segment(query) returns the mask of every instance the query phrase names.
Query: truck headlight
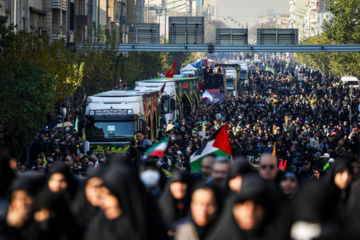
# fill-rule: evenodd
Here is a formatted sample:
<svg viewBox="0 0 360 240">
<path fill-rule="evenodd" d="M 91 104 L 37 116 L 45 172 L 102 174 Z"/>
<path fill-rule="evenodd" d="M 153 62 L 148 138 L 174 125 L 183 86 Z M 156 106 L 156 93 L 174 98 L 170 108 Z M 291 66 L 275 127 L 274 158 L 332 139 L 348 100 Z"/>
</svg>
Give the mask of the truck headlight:
<svg viewBox="0 0 360 240">
<path fill-rule="evenodd" d="M 133 110 L 131 108 L 129 111 L 128 109 L 128 114 L 133 114 Z"/>
</svg>

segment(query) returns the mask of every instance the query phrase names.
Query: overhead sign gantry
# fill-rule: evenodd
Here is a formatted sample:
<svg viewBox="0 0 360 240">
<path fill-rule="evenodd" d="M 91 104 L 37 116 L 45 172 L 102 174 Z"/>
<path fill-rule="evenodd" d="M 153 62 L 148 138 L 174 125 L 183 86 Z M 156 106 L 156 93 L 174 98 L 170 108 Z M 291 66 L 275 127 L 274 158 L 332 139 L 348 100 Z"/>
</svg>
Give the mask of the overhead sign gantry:
<svg viewBox="0 0 360 240">
<path fill-rule="evenodd" d="M 144 31 L 144 40 L 140 41 L 141 38 L 137 38 L 137 42 L 133 44 L 118 44 L 115 51 L 126 52 L 207 52 L 211 53 L 216 52 L 360 52 L 360 44 L 326 45 L 298 45 L 298 29 L 267 29 L 261 28 L 257 30 L 257 45 L 248 45 L 248 29 L 217 29 L 216 44 L 210 43 L 204 44 L 204 17 L 169 17 L 169 44 L 158 44 L 158 26 L 146 26 L 148 30 L 150 28 L 152 32 Z M 99 43 L 92 46 L 93 50 L 100 49 L 104 49 L 104 44 Z M 76 49 L 81 50 L 82 45 L 78 44 Z"/>
</svg>

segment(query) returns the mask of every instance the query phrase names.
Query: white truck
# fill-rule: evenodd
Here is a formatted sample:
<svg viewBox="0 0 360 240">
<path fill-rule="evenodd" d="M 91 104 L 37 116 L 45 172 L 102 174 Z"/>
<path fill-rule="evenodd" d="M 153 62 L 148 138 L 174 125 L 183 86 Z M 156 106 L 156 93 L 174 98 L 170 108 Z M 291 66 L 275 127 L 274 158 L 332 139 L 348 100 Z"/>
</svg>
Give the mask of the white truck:
<svg viewBox="0 0 360 240">
<path fill-rule="evenodd" d="M 163 105 L 161 111 L 162 116 L 160 121 L 161 125 L 166 125 L 171 120 L 175 121 L 179 115 L 182 117 L 187 114 L 191 111 L 193 111 L 199 107 L 199 77 L 189 77 L 185 78 L 163 78 L 147 80 L 139 81 L 135 82 L 135 90 L 140 91 L 159 91 L 165 82 L 165 87 L 161 99 Z"/>
<path fill-rule="evenodd" d="M 153 140 L 156 136 L 159 122 L 157 109 L 158 105 L 159 91 L 147 91 L 145 92 L 129 90 L 122 91 L 118 90 L 114 90 L 93 95 L 87 98 L 85 131 L 86 139 L 83 150 L 92 152 L 92 154 L 103 153 L 107 150 L 118 153 L 125 153 L 134 137 L 135 131 L 142 130 Z"/>
<path fill-rule="evenodd" d="M 348 87 L 352 86 L 356 88 L 359 88 L 359 81 L 357 77 L 351 76 L 342 76 L 341 78 L 341 82 L 344 87 L 346 86 Z"/>
<path fill-rule="evenodd" d="M 239 86 L 238 86 L 240 82 L 239 81 L 239 77 L 238 72 L 235 67 L 225 67 L 226 78 L 227 86 L 228 97 L 235 96 L 233 97 L 237 97 L 237 91 Z"/>
</svg>

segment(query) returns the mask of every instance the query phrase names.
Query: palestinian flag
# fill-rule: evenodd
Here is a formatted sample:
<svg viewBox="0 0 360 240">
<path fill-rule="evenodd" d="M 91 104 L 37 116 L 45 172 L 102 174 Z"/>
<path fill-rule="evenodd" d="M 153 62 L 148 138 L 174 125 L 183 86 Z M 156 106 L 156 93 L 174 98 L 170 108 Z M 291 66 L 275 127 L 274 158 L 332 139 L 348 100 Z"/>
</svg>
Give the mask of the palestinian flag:
<svg viewBox="0 0 360 240">
<path fill-rule="evenodd" d="M 201 165 L 203 158 L 211 154 L 211 155 L 220 156 L 229 156 L 233 153 L 231 153 L 231 148 L 228 133 L 228 126 L 224 125 L 212 135 L 210 139 L 190 157 L 190 164 L 192 172 L 197 172 L 201 167 Z"/>
<path fill-rule="evenodd" d="M 165 139 L 159 142 L 148 149 L 145 153 L 143 157 L 145 160 L 148 157 L 163 157 L 163 155 L 167 147 L 169 138 L 165 138 Z"/>
</svg>

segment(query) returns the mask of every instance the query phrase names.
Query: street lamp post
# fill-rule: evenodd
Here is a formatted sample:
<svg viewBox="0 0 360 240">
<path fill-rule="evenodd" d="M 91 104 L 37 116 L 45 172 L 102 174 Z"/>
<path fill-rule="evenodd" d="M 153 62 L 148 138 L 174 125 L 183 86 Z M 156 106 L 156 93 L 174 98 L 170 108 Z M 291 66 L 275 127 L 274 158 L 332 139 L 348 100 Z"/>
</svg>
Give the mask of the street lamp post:
<svg viewBox="0 0 360 240">
<path fill-rule="evenodd" d="M 70 0 L 68 0 L 67 5 L 67 47 L 69 47 L 70 41 Z"/>
</svg>

